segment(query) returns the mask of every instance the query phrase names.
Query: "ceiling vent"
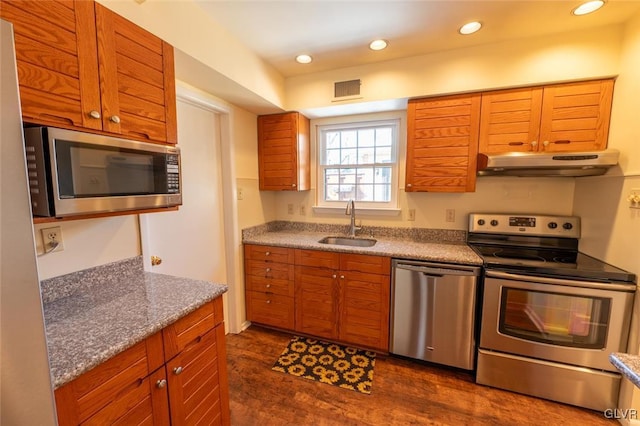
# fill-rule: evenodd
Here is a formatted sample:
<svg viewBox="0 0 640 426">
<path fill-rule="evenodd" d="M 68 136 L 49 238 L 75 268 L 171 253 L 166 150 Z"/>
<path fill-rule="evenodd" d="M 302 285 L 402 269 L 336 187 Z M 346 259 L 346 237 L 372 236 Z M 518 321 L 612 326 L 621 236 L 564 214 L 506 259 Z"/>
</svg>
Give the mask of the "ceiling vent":
<svg viewBox="0 0 640 426">
<path fill-rule="evenodd" d="M 337 82 L 334 83 L 334 98 L 339 98 L 355 96 L 359 96 L 360 92 L 361 80 L 357 79 L 358 80 L 353 80 Z"/>
</svg>

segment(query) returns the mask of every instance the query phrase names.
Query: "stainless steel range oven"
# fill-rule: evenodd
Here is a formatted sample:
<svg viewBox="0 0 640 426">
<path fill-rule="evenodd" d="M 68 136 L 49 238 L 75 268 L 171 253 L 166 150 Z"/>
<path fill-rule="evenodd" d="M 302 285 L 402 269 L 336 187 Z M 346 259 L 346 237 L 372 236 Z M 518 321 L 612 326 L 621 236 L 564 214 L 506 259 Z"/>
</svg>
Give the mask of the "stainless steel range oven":
<svg viewBox="0 0 640 426">
<path fill-rule="evenodd" d="M 481 326 L 476 383 L 497 387 L 596 410 L 616 407 L 621 377 L 608 360 L 609 353 L 626 350 L 634 294 L 636 290 L 635 275 L 579 252 L 580 218 L 532 215 L 470 214 L 468 242 L 484 259 L 484 283 Z"/>
</svg>

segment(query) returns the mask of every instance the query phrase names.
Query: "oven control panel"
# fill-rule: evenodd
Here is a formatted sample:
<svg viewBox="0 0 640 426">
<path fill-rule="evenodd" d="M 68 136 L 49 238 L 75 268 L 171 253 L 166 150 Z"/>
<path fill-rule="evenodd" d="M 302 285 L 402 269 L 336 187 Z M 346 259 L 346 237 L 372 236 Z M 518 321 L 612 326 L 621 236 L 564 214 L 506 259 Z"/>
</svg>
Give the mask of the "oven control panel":
<svg viewBox="0 0 640 426">
<path fill-rule="evenodd" d="M 580 218 L 575 216 L 550 216 L 544 215 L 510 214 L 470 213 L 469 220 L 468 232 L 500 234 L 521 234 L 541 236 L 557 236 L 569 238 L 580 238 Z"/>
</svg>

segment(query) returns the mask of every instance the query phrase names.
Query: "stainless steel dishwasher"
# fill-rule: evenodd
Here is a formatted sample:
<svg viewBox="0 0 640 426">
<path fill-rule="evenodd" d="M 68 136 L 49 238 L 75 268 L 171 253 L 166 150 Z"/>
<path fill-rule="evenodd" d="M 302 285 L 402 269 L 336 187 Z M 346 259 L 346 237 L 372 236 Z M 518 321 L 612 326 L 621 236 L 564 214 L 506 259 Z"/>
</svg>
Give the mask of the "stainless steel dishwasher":
<svg viewBox="0 0 640 426">
<path fill-rule="evenodd" d="M 393 264 L 390 353 L 469 370 L 474 370 L 475 352 L 475 316 L 477 283 L 481 267 L 403 260 L 394 259 Z"/>
</svg>

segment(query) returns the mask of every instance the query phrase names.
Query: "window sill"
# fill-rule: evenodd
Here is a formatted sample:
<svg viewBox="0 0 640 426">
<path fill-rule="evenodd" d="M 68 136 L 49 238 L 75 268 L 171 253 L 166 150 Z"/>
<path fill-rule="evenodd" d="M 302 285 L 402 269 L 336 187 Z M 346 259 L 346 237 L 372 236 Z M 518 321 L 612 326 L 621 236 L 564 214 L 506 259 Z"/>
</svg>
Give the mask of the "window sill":
<svg viewBox="0 0 640 426">
<path fill-rule="evenodd" d="M 358 217 L 363 216 L 397 216 L 401 214 L 401 209 L 397 208 L 371 208 L 363 207 L 361 208 L 356 205 L 356 214 Z M 316 206 L 312 206 L 312 208 L 315 213 L 326 214 L 345 215 L 345 207 L 336 207 Z"/>
</svg>

